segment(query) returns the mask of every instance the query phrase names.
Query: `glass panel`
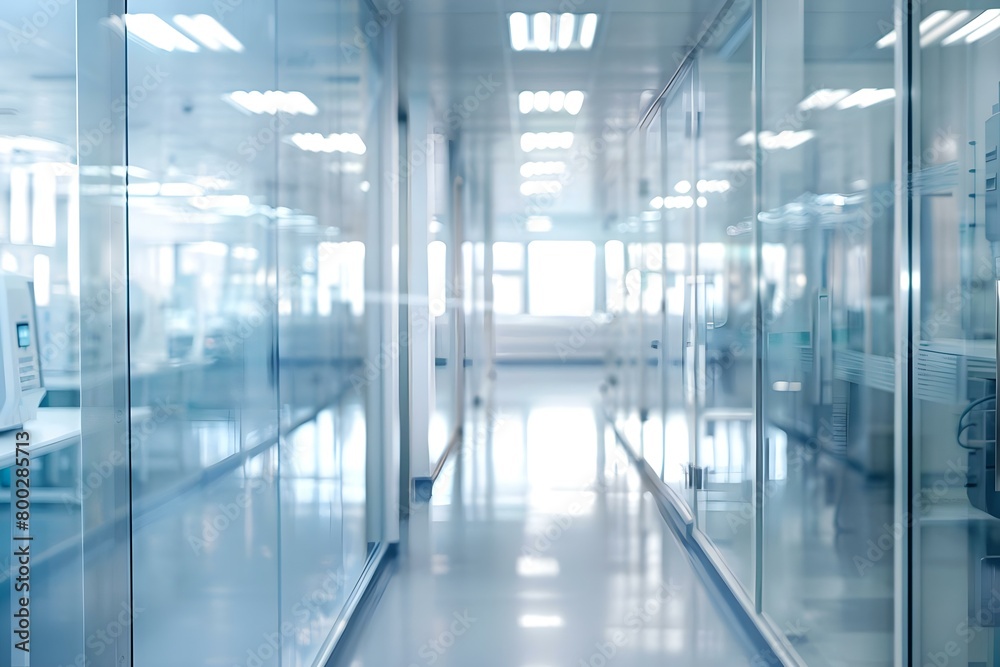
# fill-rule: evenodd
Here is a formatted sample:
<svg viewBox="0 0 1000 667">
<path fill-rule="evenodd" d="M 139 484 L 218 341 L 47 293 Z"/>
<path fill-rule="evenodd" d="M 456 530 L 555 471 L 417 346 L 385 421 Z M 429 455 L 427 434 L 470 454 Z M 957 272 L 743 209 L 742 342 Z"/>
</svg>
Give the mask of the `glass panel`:
<svg viewBox="0 0 1000 667">
<path fill-rule="evenodd" d="M 839 5 L 814 0 L 765 2 L 763 23 L 766 35 L 782 35 L 764 43 L 763 123 L 760 136 L 762 184 L 761 210 L 757 222 L 763 260 L 760 277 L 765 358 L 763 388 L 766 483 L 764 497 L 762 606 L 776 627 L 787 633 L 808 665 L 893 663 L 893 560 L 879 544 L 893 545 L 893 398 L 895 370 L 893 299 L 894 97 L 893 49 L 877 49 L 876 42 L 894 17 L 891 0 Z M 735 139 L 739 144 L 753 144 L 751 134 Z"/>
<path fill-rule="evenodd" d="M 276 315 L 289 319 L 306 310 L 316 313 L 316 257 L 314 245 L 307 274 L 310 289 L 292 290 L 277 284 L 277 229 L 304 222 L 297 212 L 279 208 L 273 191 L 280 138 L 293 118 L 286 103 L 256 106 L 253 95 L 275 90 L 275 40 L 256 28 L 275 20 L 273 5 L 253 3 L 226 8 L 226 14 L 214 21 L 243 45 L 242 52 L 206 50 L 197 45 L 168 52 L 157 46 L 158 27 L 186 19 L 172 11 L 126 16 L 129 39 L 127 76 L 136 101 L 129 110 L 128 163 L 128 231 L 132 431 L 143 435 L 132 442 L 133 601 L 144 613 L 135 617 L 134 662 L 144 665 L 206 665 L 244 661 L 280 623 L 278 501 L 278 375 L 275 333 Z M 260 658 L 264 665 L 278 665 L 278 651 L 266 647 Z"/>
<path fill-rule="evenodd" d="M 0 288 L 3 292 L 0 320 L 0 352 L 4 360 L 14 360 L 18 367 L 0 369 L 4 382 L 0 404 L 0 561 L 0 611 L 5 619 L 0 634 L 0 664 L 74 664 L 85 659 L 81 511 L 82 497 L 91 495 L 111 473 L 109 464 L 98 470 L 81 470 L 79 342 L 80 301 L 79 184 L 77 153 L 76 39 L 74 7 L 57 5 L 43 13 L 32 3 L 6 3 L 0 14 L 8 30 L 0 46 L 5 81 L 0 96 Z M 26 594 L 19 551 L 26 546 L 30 557 L 30 589 Z M 14 636 L 21 611 L 30 613 L 30 637 Z M 37 451 L 56 435 L 65 440 L 40 456 Z M 30 656 L 21 650 L 26 637 Z"/>
<path fill-rule="evenodd" d="M 693 508 L 695 499 L 692 490 L 686 482 L 689 474 L 688 466 L 694 462 L 696 391 L 700 381 L 696 367 L 702 355 L 697 353 L 698 346 L 695 271 L 696 238 L 694 198 L 690 195 L 694 178 L 694 146 L 691 133 L 693 79 L 689 74 L 663 109 L 661 120 L 664 164 L 659 190 L 649 205 L 662 211 L 663 258 L 666 311 L 662 321 L 663 367 L 661 392 L 664 418 L 663 441 L 664 461 L 661 471 L 663 479 Z"/>
<path fill-rule="evenodd" d="M 704 472 L 704 489 L 699 492 L 697 526 L 712 540 L 751 598 L 755 593 L 753 484 L 755 475 L 754 380 L 754 324 L 755 292 L 753 238 L 750 225 L 754 209 L 754 165 L 751 152 L 737 140 L 752 129 L 752 118 L 745 113 L 752 96 L 752 51 L 742 47 L 729 60 L 714 55 L 710 49 L 700 61 L 698 83 L 702 108 L 698 145 L 697 178 L 682 187 L 694 200 L 699 232 L 698 283 L 703 291 L 704 322 L 699 334 L 704 342 L 705 366 L 704 387 L 700 388 L 697 464 Z"/>
<path fill-rule="evenodd" d="M 997 216 L 997 147 L 1000 142 L 1000 71 L 996 68 L 1000 46 L 1000 9 L 996 3 L 928 2 L 916 18 L 924 29 L 914 71 L 920 73 L 915 113 L 912 215 L 914 242 L 920 247 L 914 274 L 921 280 L 913 289 L 920 299 L 911 316 L 915 334 L 914 427 L 913 511 L 920 521 L 914 532 L 914 597 L 921 605 L 914 611 L 913 654 L 935 663 L 946 660 L 951 665 L 998 665 L 1000 654 L 996 648 L 1000 589 L 995 575 L 1000 556 L 1000 505 L 996 489 L 996 361 L 998 273 L 996 260 L 1000 255 L 1000 220 Z M 931 373 L 932 365 L 945 361 L 941 374 Z"/>
</svg>

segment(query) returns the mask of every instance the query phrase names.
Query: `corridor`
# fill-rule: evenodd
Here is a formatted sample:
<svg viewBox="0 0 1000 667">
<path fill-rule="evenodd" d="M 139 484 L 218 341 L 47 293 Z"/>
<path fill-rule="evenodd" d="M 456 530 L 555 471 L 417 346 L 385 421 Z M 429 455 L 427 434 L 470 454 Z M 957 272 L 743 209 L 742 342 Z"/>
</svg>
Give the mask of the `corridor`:
<svg viewBox="0 0 1000 667">
<path fill-rule="evenodd" d="M 492 403 L 474 411 L 468 424 L 472 433 L 460 455 L 452 457 L 435 485 L 433 503 L 416 510 L 410 517 L 395 572 L 373 614 L 361 632 L 349 667 L 444 665 L 494 667 L 601 667 L 608 664 L 626 666 L 721 667 L 749 664 L 753 651 L 733 630 L 737 626 L 722 616 L 641 482 L 635 468 L 599 415 L 601 368 L 559 368 L 558 374 L 535 368 L 500 368 Z"/>
</svg>

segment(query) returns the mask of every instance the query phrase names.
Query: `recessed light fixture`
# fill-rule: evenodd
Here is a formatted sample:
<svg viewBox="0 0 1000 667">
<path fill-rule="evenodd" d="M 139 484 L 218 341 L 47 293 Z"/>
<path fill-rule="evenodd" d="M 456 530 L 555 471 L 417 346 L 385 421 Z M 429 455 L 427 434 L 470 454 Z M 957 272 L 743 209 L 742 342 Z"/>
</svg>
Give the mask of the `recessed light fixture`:
<svg viewBox="0 0 1000 667">
<path fill-rule="evenodd" d="M 529 15 L 521 12 L 516 12 L 508 15 L 511 47 L 516 51 L 549 51 L 588 50 L 592 48 L 596 34 L 598 14 L 549 13 L 541 12 Z"/>
<path fill-rule="evenodd" d="M 564 621 L 562 617 L 557 615 L 526 614 L 519 617 L 519 625 L 523 628 L 557 628 L 564 626 Z"/>
<path fill-rule="evenodd" d="M 188 52 L 198 52 L 200 46 L 155 14 L 143 13 L 136 14 L 125 14 L 125 26 L 126 34 L 150 46 L 170 53 L 176 50 Z"/>
<path fill-rule="evenodd" d="M 287 92 L 283 91 L 236 91 L 224 97 L 240 109 L 256 114 L 267 114 L 274 115 L 278 113 L 313 115 L 318 114 L 318 108 L 307 96 L 300 92 L 294 91 Z"/>
<path fill-rule="evenodd" d="M 567 149 L 572 147 L 575 135 L 571 132 L 550 132 L 532 133 L 528 132 L 521 135 L 520 143 L 522 151 L 529 152 L 536 150 Z"/>
<path fill-rule="evenodd" d="M 518 97 L 518 104 L 521 114 L 527 114 L 535 112 L 543 113 L 548 112 L 566 112 L 572 115 L 580 114 L 585 96 L 582 91 L 576 90 L 572 91 L 522 91 Z"/>
<path fill-rule="evenodd" d="M 213 51 L 223 51 L 244 52 L 244 45 L 214 18 L 206 14 L 198 14 L 196 15 L 176 15 L 173 19 L 174 23 L 184 31 L 207 48 Z"/>
<path fill-rule="evenodd" d="M 358 155 L 364 155 L 366 151 L 366 146 L 360 136 L 355 133 L 331 134 L 325 136 L 318 133 L 297 133 L 292 135 L 290 139 L 291 143 L 305 151 L 329 153 L 344 153 Z"/>
<path fill-rule="evenodd" d="M 561 161 L 543 161 L 541 162 L 526 162 L 521 166 L 520 171 L 521 176 L 525 178 L 529 178 L 537 176 L 545 176 L 563 174 L 566 170 L 566 163 Z"/>
</svg>

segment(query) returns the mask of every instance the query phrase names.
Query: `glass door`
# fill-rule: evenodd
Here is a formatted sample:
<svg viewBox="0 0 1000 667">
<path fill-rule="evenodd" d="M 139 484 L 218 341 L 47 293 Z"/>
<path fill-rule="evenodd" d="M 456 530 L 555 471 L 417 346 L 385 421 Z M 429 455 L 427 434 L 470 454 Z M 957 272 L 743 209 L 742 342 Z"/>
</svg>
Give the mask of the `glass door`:
<svg viewBox="0 0 1000 667">
<path fill-rule="evenodd" d="M 745 112 L 752 88 L 752 64 L 748 52 L 727 61 L 707 53 L 698 63 L 695 148 L 697 152 L 697 178 L 679 187 L 691 193 L 698 232 L 697 284 L 704 313 L 696 333 L 703 358 L 703 383 L 697 394 L 698 417 L 696 433 L 698 484 L 698 526 L 719 550 L 748 593 L 753 594 L 754 530 L 753 485 L 755 466 L 754 389 L 754 255 L 750 222 L 753 214 L 754 166 L 745 138 L 752 129 L 752 119 Z"/>
</svg>

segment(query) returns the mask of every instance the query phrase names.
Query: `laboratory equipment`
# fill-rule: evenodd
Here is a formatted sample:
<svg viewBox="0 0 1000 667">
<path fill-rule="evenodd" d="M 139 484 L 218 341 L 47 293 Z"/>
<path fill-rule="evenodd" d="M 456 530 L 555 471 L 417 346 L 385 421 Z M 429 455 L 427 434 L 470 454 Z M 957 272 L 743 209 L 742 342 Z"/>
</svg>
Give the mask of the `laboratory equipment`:
<svg viewBox="0 0 1000 667">
<path fill-rule="evenodd" d="M 0 390 L 0 432 L 22 427 L 26 421 L 33 419 L 45 394 L 41 372 L 39 347 L 36 322 L 33 284 L 25 278 L 17 275 L 2 273 L 0 278 L 0 370 L 4 381 Z"/>
</svg>

